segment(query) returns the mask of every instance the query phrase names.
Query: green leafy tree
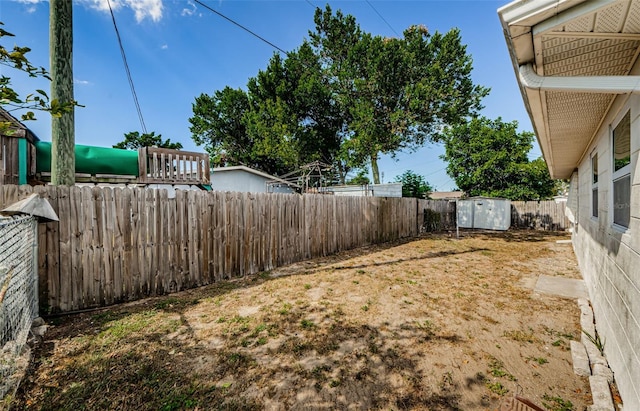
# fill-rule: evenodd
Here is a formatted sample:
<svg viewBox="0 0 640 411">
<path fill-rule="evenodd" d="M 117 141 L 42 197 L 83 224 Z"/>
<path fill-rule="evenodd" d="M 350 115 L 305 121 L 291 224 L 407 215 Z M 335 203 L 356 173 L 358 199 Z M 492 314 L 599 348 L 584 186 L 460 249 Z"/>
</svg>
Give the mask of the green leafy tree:
<svg viewBox="0 0 640 411">
<path fill-rule="evenodd" d="M 245 115 L 250 110 L 249 97 L 244 90 L 225 87 L 224 89 L 216 91 L 213 95 L 201 94 L 192 106 L 194 115 L 190 118 L 192 138 L 197 145 L 204 145 L 205 150 L 210 154 L 211 162 L 216 166 L 239 165 L 253 166 L 253 142 L 247 132 Z"/>
<path fill-rule="evenodd" d="M 360 169 L 356 175 L 352 178 L 347 181 L 346 182 L 347 185 L 366 185 L 371 184 L 371 182 L 367 174 L 368 174 L 368 170 L 364 169 Z"/>
<path fill-rule="evenodd" d="M 317 161 L 331 163 L 339 147 L 336 137 L 336 130 L 332 125 L 330 97 L 321 82 L 318 61 L 306 41 L 299 49 L 291 53 L 284 59 L 277 54 L 272 57 L 266 70 L 259 72 L 257 76 L 249 80 L 248 91 L 252 104 L 252 109 L 246 120 L 250 135 L 256 143 L 256 154 L 266 158 L 277 159 L 280 163 L 280 170 L 274 170 L 277 175 L 298 169 L 305 164 Z"/>
<path fill-rule="evenodd" d="M 432 186 L 425 180 L 423 176 L 419 175 L 411 170 L 407 170 L 401 175 L 396 177 L 396 182 L 402 183 L 402 197 L 428 198 L 429 193 L 434 191 Z"/>
<path fill-rule="evenodd" d="M 49 112 L 52 116 L 59 117 L 64 113 L 72 110 L 74 105 L 78 105 L 75 101 L 67 104 L 62 104 L 56 99 L 50 100 L 48 94 L 43 90 L 39 89 L 32 93 L 22 97 L 12 86 L 11 78 L 4 74 L 7 72 L 4 69 L 0 75 L 0 103 L 5 110 L 9 111 L 21 109 L 26 111 L 20 116 L 23 121 L 36 119 L 34 111 L 40 111 Z M 51 80 L 48 72 L 42 67 L 34 66 L 29 60 L 27 56 L 31 49 L 27 47 L 23 47 L 15 45 L 10 49 L 6 48 L 3 44 L 0 44 L 0 65 L 25 73 L 30 77 Z M 15 35 L 3 29 L 4 24 L 0 21 L 0 40 L 5 41 L 7 37 L 13 37 Z M 11 123 L 0 122 L 0 131 L 5 132 Z"/>
<path fill-rule="evenodd" d="M 244 165 L 277 175 L 285 174 L 315 160 L 331 164 L 337 158 L 340 148 L 339 130 L 341 126 L 340 116 L 336 114 L 330 94 L 323 83 L 318 58 L 306 42 L 299 49 L 291 53 L 284 59 L 277 54 L 272 57 L 266 69 L 248 81 L 247 91 L 227 87 L 216 92 L 211 96 L 203 94 L 198 97 L 193 105 L 194 116 L 190 118 L 192 137 L 197 144 L 204 144 L 215 165 Z"/>
<path fill-rule="evenodd" d="M 482 117 L 471 119 L 469 122 L 446 128 L 444 132 L 445 140 L 445 154 L 441 157 L 448 162 L 447 172 L 455 181 L 458 187 L 470 196 L 480 196 L 501 197 L 513 200 L 537 200 L 551 198 L 555 193 L 555 183 L 550 177 L 545 162 L 541 159 L 529 161 L 527 155 L 532 148 L 534 135 L 529 132 L 517 132 L 518 122 L 503 122 L 501 118 L 494 120 Z"/>
<path fill-rule="evenodd" d="M 117 144 L 113 145 L 114 148 L 135 150 L 142 147 L 158 147 L 178 150 L 184 148 L 180 142 L 171 142 L 170 139 L 163 140 L 161 134 L 155 135 L 155 132 L 141 134 L 137 131 L 124 134 L 125 139 Z"/>
<path fill-rule="evenodd" d="M 459 30 L 453 29 L 443 35 L 437 32 L 432 35 L 423 26 L 413 26 L 405 30 L 403 38 L 383 38 L 362 32 L 352 16 L 344 16 L 339 10 L 335 15 L 327 5 L 325 10 L 317 9 L 315 15 L 316 31 L 309 34 L 318 55 L 323 56 L 323 68 L 335 100 L 339 102 L 339 106 L 348 130 L 343 141 L 350 160 L 356 166 L 366 162 L 371 164 L 374 182 L 379 183 L 378 157 L 382 154 L 395 155 L 399 150 L 414 150 L 428 142 L 440 140 L 439 132 L 444 125 L 458 124 L 481 109 L 480 100 L 488 93 L 488 89 L 473 84 L 471 80 L 472 60 L 461 41 Z"/>
</svg>

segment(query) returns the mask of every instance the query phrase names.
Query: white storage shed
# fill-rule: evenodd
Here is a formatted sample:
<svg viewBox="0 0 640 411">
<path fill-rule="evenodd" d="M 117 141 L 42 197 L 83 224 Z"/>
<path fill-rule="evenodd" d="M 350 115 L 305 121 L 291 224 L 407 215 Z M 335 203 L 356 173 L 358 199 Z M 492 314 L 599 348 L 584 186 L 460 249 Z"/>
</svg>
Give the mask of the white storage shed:
<svg viewBox="0 0 640 411">
<path fill-rule="evenodd" d="M 463 228 L 489 229 L 492 230 L 508 230 L 511 224 L 511 202 L 507 199 L 478 197 L 457 201 L 457 211 L 458 227 Z"/>
</svg>

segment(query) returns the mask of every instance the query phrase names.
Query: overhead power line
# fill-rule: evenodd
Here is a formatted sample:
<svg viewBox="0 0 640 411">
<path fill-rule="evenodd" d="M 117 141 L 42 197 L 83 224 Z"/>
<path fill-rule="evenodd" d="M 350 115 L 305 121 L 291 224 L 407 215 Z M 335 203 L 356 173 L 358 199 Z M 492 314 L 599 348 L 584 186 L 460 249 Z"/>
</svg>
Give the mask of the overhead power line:
<svg viewBox="0 0 640 411">
<path fill-rule="evenodd" d="M 277 46 L 273 43 L 269 41 L 241 24 L 226 16 L 200 1 L 201 0 L 194 0 L 194 2 L 214 13 L 240 28 L 257 38 L 269 45 L 283 54 L 286 55 L 289 54 L 281 48 Z"/>
<path fill-rule="evenodd" d="M 381 13 L 379 13 L 377 9 L 371 4 L 369 0 L 365 0 L 366 2 L 374 11 L 386 24 L 396 35 L 396 36 L 401 37 L 396 31 L 388 22 L 383 16 Z"/>
<path fill-rule="evenodd" d="M 116 34 L 120 50 L 126 73 L 131 91 L 143 133 L 147 135 L 147 130 L 144 121 L 140 105 L 137 96 L 132 78 L 121 39 L 112 8 L 109 0 L 107 2 Z"/>
</svg>

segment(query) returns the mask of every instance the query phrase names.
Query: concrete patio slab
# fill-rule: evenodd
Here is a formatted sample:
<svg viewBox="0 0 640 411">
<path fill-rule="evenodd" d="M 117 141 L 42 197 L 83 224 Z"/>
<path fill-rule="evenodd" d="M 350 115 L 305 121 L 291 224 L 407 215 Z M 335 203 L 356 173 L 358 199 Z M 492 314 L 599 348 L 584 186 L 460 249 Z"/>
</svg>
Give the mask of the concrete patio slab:
<svg viewBox="0 0 640 411">
<path fill-rule="evenodd" d="M 567 298 L 588 298 L 587 290 L 583 280 L 549 276 L 545 275 L 540 275 L 536 284 L 534 291 L 538 293 L 549 294 Z"/>
</svg>

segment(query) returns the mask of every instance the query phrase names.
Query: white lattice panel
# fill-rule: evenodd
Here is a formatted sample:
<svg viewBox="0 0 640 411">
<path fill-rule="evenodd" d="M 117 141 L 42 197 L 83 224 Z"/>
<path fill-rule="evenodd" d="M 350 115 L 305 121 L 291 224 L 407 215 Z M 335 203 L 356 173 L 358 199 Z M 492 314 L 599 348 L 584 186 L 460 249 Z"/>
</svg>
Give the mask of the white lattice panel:
<svg viewBox="0 0 640 411">
<path fill-rule="evenodd" d="M 632 1 L 627 17 L 625 24 L 622 31 L 624 33 L 640 33 L 640 1 Z"/>
<path fill-rule="evenodd" d="M 589 32 L 593 31 L 595 22 L 595 13 L 590 15 L 584 16 L 573 21 L 565 25 L 563 29 L 567 32 Z"/>
<path fill-rule="evenodd" d="M 544 37 L 543 42 L 543 51 L 544 71 L 546 75 L 567 76 L 612 75 L 623 75 L 627 74 L 640 43 L 640 41 L 620 39 L 577 38 L 555 37 Z"/>
<path fill-rule="evenodd" d="M 600 121 L 605 114 L 613 95 L 579 93 L 547 92 L 546 97 L 548 112 L 548 120 L 550 135 L 553 136 L 551 143 L 554 158 L 555 168 L 559 174 L 570 174 L 589 140 L 593 136 Z"/>
<path fill-rule="evenodd" d="M 602 33 L 616 33 L 620 32 L 624 24 L 624 20 L 626 17 L 626 10 L 629 4 L 628 0 L 623 2 L 618 2 L 606 8 L 601 10 L 597 13 L 595 27 L 595 32 Z"/>
</svg>

